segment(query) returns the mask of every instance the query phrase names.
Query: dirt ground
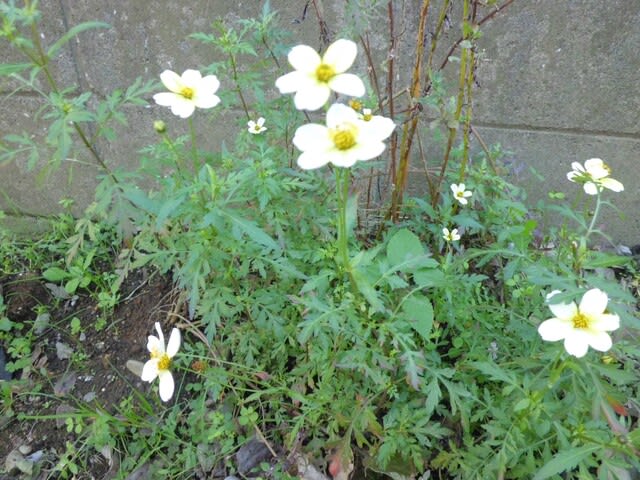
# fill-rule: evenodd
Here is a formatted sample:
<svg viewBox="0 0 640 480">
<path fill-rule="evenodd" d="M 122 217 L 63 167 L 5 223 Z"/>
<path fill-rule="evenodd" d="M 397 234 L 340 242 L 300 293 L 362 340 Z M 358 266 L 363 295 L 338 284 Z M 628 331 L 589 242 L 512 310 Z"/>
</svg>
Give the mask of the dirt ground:
<svg viewBox="0 0 640 480">
<path fill-rule="evenodd" d="M 109 412 L 135 389 L 147 393 L 157 388 L 157 384 L 144 383 L 125 367 L 129 359 L 143 362 L 147 360 L 146 341 L 148 335 L 155 334 L 153 327 L 155 321 L 161 322 L 166 330 L 168 312 L 172 303 L 172 284 L 165 278 L 140 271 L 130 275 L 122 286 L 120 302 L 106 319 L 105 327 L 97 331 L 95 325 L 102 314 L 95 300 L 81 292 L 76 297 L 64 300 L 56 299 L 39 275 L 29 274 L 0 278 L 0 286 L 7 309 L 7 317 L 14 322 L 31 322 L 36 318 L 38 305 L 49 306 L 50 319 L 47 326 L 33 342 L 30 371 L 15 372 L 11 392 L 13 415 L 0 416 L 0 471 L 4 469 L 7 456 L 17 451 L 26 456 L 36 454 L 49 460 L 50 467 L 54 466 L 60 454 L 65 451 L 66 441 L 74 441 L 75 433 L 68 431 L 63 413 L 76 410 L 79 401 L 93 408 L 103 408 Z M 89 462 L 92 470 L 76 478 L 102 478 L 108 476 L 109 464 L 102 455 L 96 455 Z M 32 416 L 57 415 L 57 419 L 22 420 L 18 418 L 21 413 Z M 72 333 L 71 321 L 75 316 L 80 322 L 80 329 Z M 25 477 L 4 477 L 0 473 L 0 479 Z"/>
</svg>

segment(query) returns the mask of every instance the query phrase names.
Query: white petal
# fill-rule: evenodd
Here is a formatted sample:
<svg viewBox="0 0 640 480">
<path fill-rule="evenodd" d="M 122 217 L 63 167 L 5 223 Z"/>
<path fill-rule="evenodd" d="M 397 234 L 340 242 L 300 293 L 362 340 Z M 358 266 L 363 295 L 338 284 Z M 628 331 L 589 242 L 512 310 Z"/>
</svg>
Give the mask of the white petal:
<svg viewBox="0 0 640 480">
<path fill-rule="evenodd" d="M 327 49 L 322 59 L 322 62 L 333 67 L 337 73 L 341 73 L 350 68 L 355 60 L 357 53 L 357 46 L 352 40 L 340 39 L 330 45 Z"/>
<path fill-rule="evenodd" d="M 571 171 L 566 174 L 568 180 L 569 180 L 573 182 L 577 181 L 575 179 L 581 175 L 579 173 L 575 171 Z"/>
<path fill-rule="evenodd" d="M 172 92 L 178 92 L 182 89 L 183 85 L 181 78 L 178 74 L 170 70 L 166 70 L 161 73 L 160 78 L 163 84 L 166 88 Z"/>
<path fill-rule="evenodd" d="M 456 196 L 455 198 L 459 203 L 463 205 L 467 205 L 468 203 L 467 199 L 463 197 L 460 197 Z"/>
<path fill-rule="evenodd" d="M 328 110 L 326 116 L 326 123 L 329 128 L 334 128 L 345 123 L 350 123 L 358 126 L 360 122 L 357 113 L 352 108 L 340 103 L 334 103 Z"/>
<path fill-rule="evenodd" d="M 154 325 L 155 328 L 158 334 L 158 336 L 159 340 L 162 345 L 161 351 L 162 349 L 163 353 L 165 351 L 164 346 L 165 345 L 164 336 L 159 322 L 155 322 Z"/>
<path fill-rule="evenodd" d="M 557 318 L 563 320 L 568 320 L 572 321 L 573 317 L 579 312 L 575 303 L 571 302 L 572 303 L 551 303 L 548 305 L 551 311 L 555 316 Z"/>
<path fill-rule="evenodd" d="M 158 367 L 158 358 L 154 358 L 147 361 L 144 365 L 142 369 L 141 378 L 142 381 L 151 382 L 157 377 L 159 372 Z"/>
<path fill-rule="evenodd" d="M 331 78 L 328 83 L 329 87 L 336 92 L 355 97 L 360 97 L 364 95 L 366 91 L 365 86 L 361 79 L 356 75 L 352 74 L 342 73 Z"/>
<path fill-rule="evenodd" d="M 374 116 L 368 121 L 363 121 L 359 124 L 364 126 L 362 127 L 372 132 L 370 133 L 380 140 L 384 140 L 390 136 L 395 128 L 395 123 L 390 119 L 385 117 L 379 116 Z"/>
<path fill-rule="evenodd" d="M 153 336 L 149 335 L 151 336 L 148 336 L 147 347 L 148 351 L 152 353 L 157 352 L 164 352 L 164 343 L 157 337 Z"/>
<path fill-rule="evenodd" d="M 298 71 L 294 71 L 277 78 L 275 85 L 279 90 L 281 94 L 292 93 L 297 91 L 303 83 L 307 77 L 304 73 Z"/>
<path fill-rule="evenodd" d="M 377 157 L 382 154 L 385 149 L 385 144 L 381 142 L 371 142 L 358 143 L 352 148 L 348 150 L 357 160 L 364 161 L 372 159 Z"/>
<path fill-rule="evenodd" d="M 265 122 L 265 118 L 261 117 L 260 117 L 257 122 L 257 126 L 260 127 L 262 127 L 263 126 Z"/>
<path fill-rule="evenodd" d="M 184 98 L 179 95 L 175 93 L 169 92 L 164 92 L 153 95 L 154 101 L 159 105 L 168 107 L 170 106 L 181 98 Z"/>
<path fill-rule="evenodd" d="M 353 149 L 345 150 L 344 151 L 336 149 L 334 149 L 325 153 L 329 162 L 336 166 L 344 168 L 348 168 L 354 165 L 358 159 L 353 153 Z"/>
<path fill-rule="evenodd" d="M 580 312 L 592 317 L 596 317 L 602 314 L 606 308 L 608 301 L 608 297 L 606 293 L 596 288 L 589 290 L 584 294 L 579 306 Z"/>
<path fill-rule="evenodd" d="M 180 347 L 181 341 L 181 337 L 179 329 L 173 328 L 170 336 L 166 351 L 167 355 L 171 358 L 175 356 L 178 351 Z"/>
<path fill-rule="evenodd" d="M 624 190 L 624 187 L 622 183 L 614 179 L 610 178 L 604 178 L 600 180 L 601 185 L 615 192 L 620 192 Z"/>
<path fill-rule="evenodd" d="M 187 118 L 191 116 L 195 110 L 195 105 L 193 101 L 186 99 L 180 96 L 171 106 L 171 110 L 173 114 L 182 118 Z"/>
<path fill-rule="evenodd" d="M 171 372 L 167 370 L 159 371 L 159 393 L 161 400 L 165 402 L 171 399 L 174 391 L 174 381 Z"/>
<path fill-rule="evenodd" d="M 307 110 L 314 111 L 319 109 L 325 105 L 330 96 L 331 92 L 330 88 L 324 83 L 308 83 L 302 86 L 304 87 L 298 89 L 295 95 L 294 100 L 295 105 L 298 110 Z"/>
<path fill-rule="evenodd" d="M 320 55 L 312 48 L 306 45 L 299 45 L 292 48 L 288 55 L 288 60 L 292 67 L 296 70 L 307 73 L 314 73 L 317 68 L 321 63 Z"/>
<path fill-rule="evenodd" d="M 589 339 L 585 332 L 581 330 L 574 330 L 571 335 L 567 336 L 564 341 L 564 345 L 565 349 L 569 354 L 579 358 L 583 357 L 587 353 L 589 344 Z"/>
<path fill-rule="evenodd" d="M 193 100 L 194 105 L 199 108 L 211 108 L 217 105 L 220 101 L 219 97 L 210 92 L 203 93 L 199 91 Z"/>
<path fill-rule="evenodd" d="M 571 323 L 557 318 L 551 318 L 541 323 L 538 328 L 538 331 L 543 340 L 548 341 L 557 341 L 567 337 L 573 329 Z"/>
<path fill-rule="evenodd" d="M 220 85 L 219 79 L 214 75 L 209 75 L 202 78 L 197 87 L 198 92 L 201 90 L 209 92 L 212 94 L 216 92 Z"/>
<path fill-rule="evenodd" d="M 617 330 L 620 326 L 620 320 L 618 315 L 612 314 L 600 314 L 596 319 L 592 319 L 590 326 L 592 330 L 601 331 L 612 331 Z"/>
<path fill-rule="evenodd" d="M 592 175 L 601 173 L 603 171 L 608 173 L 605 167 L 604 168 L 604 163 L 602 159 L 598 158 L 593 158 L 585 161 L 584 163 L 584 167 L 587 172 Z"/>
<path fill-rule="evenodd" d="M 583 187 L 585 192 L 590 195 L 597 195 L 599 190 L 598 186 L 594 183 L 592 182 L 586 182 Z"/>
<path fill-rule="evenodd" d="M 612 341 L 610 336 L 605 332 L 599 331 L 585 330 L 586 337 L 590 346 L 594 349 L 599 351 L 604 352 L 608 351 L 612 346 Z"/>
<path fill-rule="evenodd" d="M 578 162 L 572 162 L 571 166 L 574 171 L 578 174 L 581 174 L 585 173 L 585 170 L 583 166 Z"/>
<path fill-rule="evenodd" d="M 202 75 L 199 71 L 191 69 L 187 69 L 189 70 L 184 71 L 181 78 L 183 84 L 193 88 L 198 86 L 202 79 Z"/>
<path fill-rule="evenodd" d="M 309 151 L 323 151 L 332 148 L 333 144 L 330 138 L 328 128 L 322 125 L 312 123 L 303 125 L 298 128 L 295 133 L 292 142 L 298 149 L 304 152 Z"/>
<path fill-rule="evenodd" d="M 298 158 L 297 162 L 299 167 L 306 170 L 316 169 L 322 167 L 328 163 L 328 158 L 325 152 L 311 151 L 303 152 Z"/>
</svg>

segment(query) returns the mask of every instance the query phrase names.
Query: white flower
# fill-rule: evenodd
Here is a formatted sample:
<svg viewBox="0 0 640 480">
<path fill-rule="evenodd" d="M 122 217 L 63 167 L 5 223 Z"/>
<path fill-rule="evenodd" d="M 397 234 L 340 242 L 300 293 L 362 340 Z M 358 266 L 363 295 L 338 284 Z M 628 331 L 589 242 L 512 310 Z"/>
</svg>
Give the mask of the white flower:
<svg viewBox="0 0 640 480">
<path fill-rule="evenodd" d="M 357 75 L 344 73 L 353 63 L 357 54 L 357 45 L 350 40 L 340 39 L 329 46 L 322 58 L 312 47 L 304 45 L 294 46 L 288 55 L 288 61 L 295 70 L 278 78 L 275 83 L 281 94 L 295 93 L 294 102 L 297 109 L 316 110 L 322 107 L 328 100 L 332 90 L 336 92 L 351 96 L 359 97 L 365 94 L 365 85 Z"/>
<path fill-rule="evenodd" d="M 144 364 L 141 375 L 142 381 L 152 382 L 159 376 L 159 392 L 161 400 L 166 402 L 172 397 L 174 390 L 174 382 L 173 377 L 169 369 L 171 364 L 171 359 L 175 356 L 179 349 L 181 340 L 180 332 L 177 328 L 173 328 L 166 349 L 165 348 L 164 337 L 159 323 L 155 322 L 155 327 L 158 333 L 158 337 L 153 336 L 149 336 L 147 346 L 151 358 Z"/>
<path fill-rule="evenodd" d="M 394 122 L 390 119 L 381 117 L 380 121 L 372 123 L 360 120 L 357 113 L 351 108 L 342 104 L 333 104 L 329 109 L 326 116 L 326 126 L 317 124 L 306 124 L 297 129 L 293 139 L 294 145 L 302 152 L 298 159 L 298 165 L 304 169 L 314 169 L 319 168 L 329 163 L 339 167 L 350 167 L 358 161 L 364 161 L 372 159 L 380 155 L 386 149 L 383 141 L 390 136 L 395 126 Z"/>
<path fill-rule="evenodd" d="M 220 98 L 214 94 L 218 89 L 220 85 L 218 78 L 214 75 L 210 75 L 203 77 L 199 71 L 190 69 L 185 71 L 181 76 L 174 72 L 166 69 L 160 76 L 162 82 L 169 92 L 158 93 L 153 96 L 155 102 L 162 106 L 166 106 L 171 108 L 172 113 L 182 118 L 187 118 L 191 116 L 196 108 L 211 108 L 215 106 L 220 102 Z"/>
<path fill-rule="evenodd" d="M 555 317 L 547 320 L 539 325 L 538 331 L 544 341 L 556 341 L 564 339 L 564 347 L 569 354 L 579 358 L 586 354 L 589 346 L 594 349 L 603 352 L 609 350 L 613 344 L 611 338 L 607 332 L 619 329 L 619 315 L 604 313 L 609 299 L 605 293 L 598 289 L 591 289 L 584 294 L 579 307 L 573 302 L 569 304 L 559 303 L 550 303 L 549 307 Z M 556 290 L 547 295 L 547 300 L 560 292 Z"/>
<path fill-rule="evenodd" d="M 448 242 L 452 242 L 460 240 L 461 236 L 460 236 L 457 228 L 455 228 L 450 231 L 449 232 L 448 228 L 443 228 L 442 231 L 444 240 Z"/>
<path fill-rule="evenodd" d="M 268 129 L 264 127 L 265 119 L 261 116 L 257 121 L 258 122 L 255 122 L 251 119 L 247 124 L 249 133 L 256 134 L 260 134 Z"/>
<path fill-rule="evenodd" d="M 468 198 L 472 196 L 472 192 L 468 190 L 465 190 L 465 183 L 459 184 L 452 184 L 450 187 L 454 195 L 454 197 L 460 204 L 465 205 L 468 203 L 467 197 Z"/>
<path fill-rule="evenodd" d="M 600 158 L 593 158 L 585 161 L 584 167 L 578 162 L 573 162 L 571 166 L 573 170 L 567 174 L 568 180 L 579 183 L 583 183 L 583 187 L 586 193 L 590 195 L 596 195 L 605 188 L 609 189 L 615 192 L 620 192 L 624 190 L 623 183 L 609 177 L 610 173 L 610 168 Z"/>
</svg>

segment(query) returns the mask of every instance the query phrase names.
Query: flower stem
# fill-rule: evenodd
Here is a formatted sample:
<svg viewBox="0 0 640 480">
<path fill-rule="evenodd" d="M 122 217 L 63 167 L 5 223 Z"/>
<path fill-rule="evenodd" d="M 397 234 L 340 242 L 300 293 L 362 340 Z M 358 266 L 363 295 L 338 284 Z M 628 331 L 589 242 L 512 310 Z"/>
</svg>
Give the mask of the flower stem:
<svg viewBox="0 0 640 480">
<path fill-rule="evenodd" d="M 585 243 L 589 237 L 594 230 L 595 225 L 599 212 L 601 205 L 601 189 L 599 188 L 596 198 L 596 204 L 592 219 L 589 226 L 584 238 Z"/>
<path fill-rule="evenodd" d="M 346 217 L 347 211 L 347 207 L 348 193 L 350 181 L 350 170 L 347 168 L 338 168 L 335 169 L 336 185 L 336 195 L 338 207 L 337 214 L 337 227 L 338 233 L 337 237 L 338 257 L 338 261 L 341 266 L 346 272 L 350 271 L 350 266 L 348 250 L 348 242 L 347 221 Z"/>
<path fill-rule="evenodd" d="M 192 158 L 194 170 L 194 175 L 199 171 L 200 165 L 197 148 L 196 135 L 195 129 L 193 124 L 192 117 L 188 117 L 188 121 L 191 140 Z"/>
</svg>

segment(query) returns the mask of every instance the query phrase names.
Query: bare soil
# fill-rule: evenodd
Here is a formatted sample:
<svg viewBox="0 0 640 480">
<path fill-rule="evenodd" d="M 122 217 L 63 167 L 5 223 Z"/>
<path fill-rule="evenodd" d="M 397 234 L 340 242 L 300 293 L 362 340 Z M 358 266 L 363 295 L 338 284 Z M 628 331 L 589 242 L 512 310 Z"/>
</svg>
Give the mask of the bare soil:
<svg viewBox="0 0 640 480">
<path fill-rule="evenodd" d="M 129 275 L 121 289 L 121 301 L 107 318 L 103 328 L 97 331 L 96 324 L 104 313 L 100 311 L 95 300 L 86 293 L 80 292 L 77 297 L 64 300 L 56 299 L 39 275 L 27 273 L 0 279 L 0 288 L 7 306 L 7 316 L 11 321 L 29 324 L 35 320 L 38 306 L 46 305 L 51 316 L 47 327 L 32 343 L 31 368 L 15 373 L 11 384 L 12 414 L 0 416 L 0 471 L 4 470 L 6 457 L 17 450 L 26 455 L 36 452 L 44 457 L 52 468 L 65 448 L 67 441 L 74 441 L 76 434 L 68 431 L 64 413 L 77 411 L 81 403 L 113 412 L 116 406 L 136 389 L 147 394 L 157 386 L 143 382 L 125 367 L 126 362 L 131 359 L 144 362 L 147 358 L 146 343 L 147 336 L 154 333 L 153 324 L 158 321 L 165 325 L 172 300 L 172 283 L 166 278 L 141 271 Z M 87 462 L 92 470 L 76 478 L 109 478 L 109 464 L 103 456 L 97 455 Z M 71 320 L 74 316 L 80 320 L 80 331 L 71 332 Z M 18 473 L 15 477 L 0 474 L 0 478 L 26 478 Z M 38 478 L 47 478 L 45 467 Z M 20 414 L 39 418 L 19 418 Z M 42 417 L 57 416 L 49 420 Z"/>
</svg>

